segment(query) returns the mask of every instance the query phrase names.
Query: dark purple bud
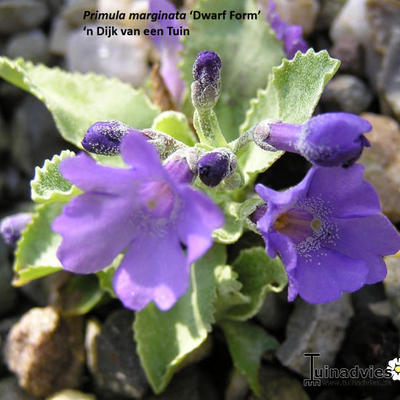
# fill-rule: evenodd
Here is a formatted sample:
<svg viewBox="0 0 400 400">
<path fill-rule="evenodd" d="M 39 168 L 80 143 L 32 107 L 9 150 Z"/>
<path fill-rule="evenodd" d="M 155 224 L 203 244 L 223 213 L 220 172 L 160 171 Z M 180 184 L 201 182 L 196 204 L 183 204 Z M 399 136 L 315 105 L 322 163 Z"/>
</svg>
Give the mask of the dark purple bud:
<svg viewBox="0 0 400 400">
<path fill-rule="evenodd" d="M 103 122 L 99 121 L 89 127 L 82 141 L 82 147 L 89 152 L 104 155 L 116 155 L 120 153 L 120 145 L 124 136 L 128 133 L 137 132 L 137 131 L 125 124 L 118 121 L 105 121 Z"/>
<path fill-rule="evenodd" d="M 192 171 L 185 157 L 181 158 L 178 158 L 170 160 L 167 160 L 164 166 L 165 169 L 175 182 L 182 184 L 191 184 L 193 181 L 195 175 Z"/>
<path fill-rule="evenodd" d="M 22 231 L 32 219 L 32 213 L 19 213 L 4 218 L 0 224 L 0 232 L 5 242 L 11 246 L 15 246 L 18 240 L 20 239 Z"/>
<path fill-rule="evenodd" d="M 334 166 L 349 166 L 356 162 L 360 156 L 364 147 L 369 147 L 371 143 L 362 135 L 372 130 L 372 125 L 364 119 L 356 115 L 348 113 L 327 113 L 316 116 L 303 125 L 301 131 L 297 145 L 298 152 L 314 164 L 327 167 Z"/>
<path fill-rule="evenodd" d="M 216 103 L 219 97 L 221 89 L 221 81 L 220 72 L 222 64 L 219 56 L 215 52 L 206 50 L 199 53 L 193 65 L 193 77 L 194 81 L 192 85 L 192 102 L 196 108 L 212 108 Z"/>
<path fill-rule="evenodd" d="M 254 212 L 249 216 L 249 218 L 252 222 L 256 224 L 259 219 L 266 213 L 267 209 L 267 204 L 263 204 L 259 206 L 258 206 Z"/>
<path fill-rule="evenodd" d="M 280 150 L 298 153 L 304 157 L 313 164 L 326 167 L 337 166 L 351 166 L 360 156 L 364 147 L 369 147 L 369 142 L 362 134 L 369 132 L 372 128 L 369 122 L 356 115 L 348 113 L 325 113 L 312 118 L 303 125 L 264 121 L 257 125 L 253 132 L 253 138 L 255 143 L 265 150 Z"/>
<path fill-rule="evenodd" d="M 214 187 L 218 185 L 222 180 L 232 176 L 235 170 L 237 165 L 237 161 L 235 155 L 227 150 L 224 149 L 220 150 L 214 151 L 207 153 L 200 158 L 198 162 L 198 173 L 201 180 L 204 184 L 210 187 Z"/>
</svg>

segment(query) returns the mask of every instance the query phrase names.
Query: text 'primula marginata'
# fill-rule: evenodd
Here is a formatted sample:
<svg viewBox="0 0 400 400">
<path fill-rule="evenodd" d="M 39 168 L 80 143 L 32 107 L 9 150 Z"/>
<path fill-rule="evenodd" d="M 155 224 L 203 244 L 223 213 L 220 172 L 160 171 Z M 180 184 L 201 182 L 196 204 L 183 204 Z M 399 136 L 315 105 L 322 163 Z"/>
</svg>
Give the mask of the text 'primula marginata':
<svg viewBox="0 0 400 400">
<path fill-rule="evenodd" d="M 257 370 L 263 352 L 276 348 L 278 341 L 250 320 L 260 309 L 269 292 L 283 290 L 288 282 L 288 300 L 292 301 L 298 296 L 313 304 L 335 301 L 345 292 L 353 292 L 365 285 L 382 281 L 387 273 L 383 258 L 400 250 L 400 235 L 381 211 L 376 191 L 363 178 L 363 167 L 356 163 L 365 147 L 370 145 L 366 137 L 372 126 L 360 116 L 342 112 L 312 115 L 324 88 L 339 66 L 339 61 L 331 58 L 326 51 L 318 52 L 307 48 L 300 27 L 292 26 L 281 19 L 271 1 L 264 17 L 253 21 L 225 21 L 216 27 L 215 21 L 188 21 L 190 36 L 182 38 L 163 36 L 151 37 L 159 52 L 161 74 L 177 108 L 161 112 L 145 94 L 117 81 L 94 75 L 80 75 L 0 57 L 0 76 L 37 96 L 50 109 L 62 137 L 87 152 L 64 151 L 36 169 L 31 185 L 34 207 L 29 212 L 5 218 L 0 231 L 8 243 L 15 245 L 15 284 L 20 285 L 63 269 L 80 275 L 95 274 L 98 279 L 90 306 L 75 308 L 75 314 L 86 313 L 101 300 L 117 296 L 125 307 L 136 312 L 134 328 L 140 360 L 154 392 L 161 392 L 187 356 L 204 343 L 214 323 L 219 325 L 225 335 L 235 366 L 247 379 L 253 391 L 259 393 Z M 306 176 L 296 185 L 280 192 L 257 183 L 258 175 L 267 170 L 285 151 L 299 154 L 312 164 Z M 202 0 L 197 7 L 201 13 L 218 12 L 227 8 L 224 0 Z M 254 0 L 232 0 L 232 7 L 241 12 L 258 11 Z M 150 0 L 150 10 L 174 12 L 175 7 L 166 0 Z M 266 247 L 251 245 L 241 238 L 244 232 L 254 232 Z M 83 283 L 77 288 L 78 294 L 87 296 L 85 276 L 80 276 Z M 254 345 L 254 352 L 248 353 L 244 345 Z M 239 256 L 229 246 L 235 243 Z"/>
</svg>

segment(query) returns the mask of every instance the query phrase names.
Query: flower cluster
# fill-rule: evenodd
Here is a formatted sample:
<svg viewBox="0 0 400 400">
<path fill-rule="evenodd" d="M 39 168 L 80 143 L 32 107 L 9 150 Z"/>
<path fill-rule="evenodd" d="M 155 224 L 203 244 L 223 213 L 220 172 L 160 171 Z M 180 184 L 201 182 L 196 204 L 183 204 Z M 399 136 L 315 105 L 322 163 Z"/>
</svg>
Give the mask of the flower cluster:
<svg viewBox="0 0 400 400">
<path fill-rule="evenodd" d="M 176 162 L 163 167 L 154 147 L 137 133 L 128 133 L 121 143 L 121 155 L 131 169 L 119 169 L 100 165 L 84 153 L 61 163 L 60 170 L 64 177 L 85 192 L 75 198 L 65 207 L 63 213 L 52 223 L 52 229 L 63 237 L 57 255 L 66 270 L 78 273 L 93 273 L 110 265 L 119 253 L 124 252 L 124 257 L 114 276 L 114 290 L 126 307 L 135 310 L 140 310 L 153 300 L 161 310 L 168 310 L 187 289 L 189 283 L 190 265 L 205 253 L 212 244 L 211 232 L 223 224 L 223 215 L 208 197 L 190 187 L 187 178 L 189 173 L 187 164 Z"/>
<path fill-rule="evenodd" d="M 377 195 L 372 186 L 363 179 L 363 166 L 355 165 L 349 168 L 334 167 L 330 168 L 313 167 L 301 183 L 284 192 L 276 192 L 260 184 L 256 185 L 256 191 L 267 203 L 265 214 L 258 218 L 257 227 L 265 238 L 267 255 L 274 257 L 279 254 L 285 266 L 289 281 L 288 300 L 293 300 L 297 294 L 310 303 L 325 303 L 339 298 L 342 292 L 351 292 L 359 289 L 365 284 L 371 284 L 383 280 L 386 275 L 386 268 L 382 256 L 392 254 L 400 250 L 400 236 L 387 218 L 382 215 Z"/>
</svg>

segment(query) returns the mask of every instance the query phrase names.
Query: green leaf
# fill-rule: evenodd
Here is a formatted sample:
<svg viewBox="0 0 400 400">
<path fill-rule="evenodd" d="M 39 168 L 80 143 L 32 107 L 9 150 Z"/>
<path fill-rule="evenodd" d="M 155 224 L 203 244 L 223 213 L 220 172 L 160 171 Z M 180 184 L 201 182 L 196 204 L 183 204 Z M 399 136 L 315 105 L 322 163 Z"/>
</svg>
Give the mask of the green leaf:
<svg viewBox="0 0 400 400">
<path fill-rule="evenodd" d="M 179 112 L 173 111 L 166 111 L 157 116 L 152 125 L 152 129 L 163 132 L 168 134 L 172 137 L 189 146 L 193 146 L 197 141 L 195 136 L 189 125 L 189 124 L 185 115 Z"/>
<path fill-rule="evenodd" d="M 264 352 L 268 350 L 273 350 L 277 348 L 279 344 L 275 338 L 271 336 L 260 327 L 250 322 L 243 322 L 225 321 L 219 324 L 223 329 L 234 365 L 247 379 L 252 390 L 258 395 L 260 390 L 258 376 L 260 361 Z"/>
<path fill-rule="evenodd" d="M 65 203 L 63 202 L 56 202 L 37 206 L 36 212 L 33 216 L 32 221 L 22 233 L 20 241 L 19 239 L 15 255 L 14 271 L 16 275 L 13 282 L 14 286 L 21 286 L 33 280 L 61 270 L 61 265 L 56 255 L 57 248 L 61 242 L 61 236 L 53 232 L 50 226 L 53 220 L 60 214 Z"/>
<path fill-rule="evenodd" d="M 239 218 L 238 214 L 238 210 L 240 203 L 233 202 L 230 198 L 223 194 L 216 193 L 213 197 L 223 211 L 225 215 L 225 222 L 224 226 L 218 229 L 214 230 L 213 234 L 213 238 L 216 242 L 226 244 L 230 244 L 235 242 L 239 239 L 243 232 L 243 222 Z"/>
<path fill-rule="evenodd" d="M 258 247 L 242 250 L 239 256 L 233 264 L 233 270 L 238 274 L 238 281 L 242 284 L 241 293 L 250 300 L 247 303 L 235 305 L 226 312 L 225 318 L 244 321 L 252 317 L 258 312 L 262 305 L 268 292 L 279 292 L 283 290 L 287 283 L 287 277 L 281 261 L 277 257 L 273 259 L 267 256 L 264 248 Z"/>
<path fill-rule="evenodd" d="M 216 280 L 214 274 L 215 267 L 226 263 L 226 257 L 225 246 L 215 245 L 206 255 L 192 266 L 190 287 L 186 293 L 175 305 L 170 311 L 162 312 L 152 303 L 143 310 L 137 313 L 134 325 L 135 337 L 138 344 L 138 352 L 149 382 L 156 393 L 160 393 L 166 386 L 174 373 L 186 357 L 206 340 L 208 333 L 211 329 L 211 324 L 214 320 L 214 309 L 213 304 L 216 294 Z"/>
<path fill-rule="evenodd" d="M 120 254 L 113 262 L 111 265 L 104 269 L 96 273 L 97 277 L 98 278 L 100 287 L 105 291 L 112 297 L 117 297 L 113 289 L 112 281 L 116 270 L 119 266 L 122 260 L 124 254 Z"/>
<path fill-rule="evenodd" d="M 215 270 L 215 275 L 217 282 L 217 296 L 214 304 L 215 310 L 215 317 L 216 321 L 225 318 L 226 310 L 238 305 L 246 304 L 250 302 L 250 298 L 241 293 L 242 285 L 238 280 L 238 274 L 228 265 L 224 265 L 222 266 L 218 266 Z"/>
<path fill-rule="evenodd" d="M 63 287 L 61 289 L 59 293 L 60 305 L 63 311 L 63 314 L 70 316 L 83 315 L 87 313 L 95 307 L 102 299 L 105 293 L 105 292 L 99 285 L 98 281 L 94 275 L 75 275 L 70 277 L 68 283 Z"/>
<path fill-rule="evenodd" d="M 89 126 L 98 121 L 113 120 L 118 120 L 138 129 L 149 128 L 159 112 L 150 102 L 144 93 L 136 90 L 116 79 L 106 79 L 103 75 L 71 73 L 55 68 L 49 68 L 43 65 L 34 65 L 30 62 L 26 62 L 22 59 L 10 60 L 5 57 L 0 57 L 0 76 L 9 82 L 31 93 L 44 103 L 51 113 L 62 136 L 68 141 L 81 148 L 80 144 Z M 109 159 L 120 159 L 120 157 L 110 157 Z"/>
<path fill-rule="evenodd" d="M 300 124 L 305 122 L 311 117 L 326 84 L 336 72 L 340 65 L 339 61 L 330 57 L 326 51 L 315 53 L 313 49 L 309 49 L 305 55 L 297 51 L 295 58 L 289 61 L 285 59 L 279 67 L 274 68 L 266 89 L 258 91 L 257 98 L 251 100 L 251 104 L 246 116 L 246 120 L 241 127 L 242 134 L 261 121 L 267 119 L 278 119 L 290 123 Z M 265 152 L 253 144 L 250 144 L 241 154 L 239 161 L 248 179 L 257 174 L 268 169 L 284 152 Z"/>
<path fill-rule="evenodd" d="M 31 196 L 33 201 L 40 203 L 46 203 L 63 201 L 67 201 L 73 196 L 80 193 L 79 189 L 74 186 L 67 180 L 62 177 L 59 171 L 59 165 L 62 160 L 73 157 L 76 153 L 66 150 L 59 155 L 55 155 L 51 160 L 46 160 L 42 168 L 36 167 L 35 172 L 35 176 L 31 183 Z"/>
<path fill-rule="evenodd" d="M 189 21 L 190 36 L 184 37 L 183 42 L 184 47 L 182 68 L 184 80 L 189 88 L 192 81 L 192 65 L 198 53 L 204 49 L 212 50 L 218 53 L 222 61 L 222 93 L 215 110 L 224 136 L 229 141 L 239 137 L 239 126 L 243 123 L 250 98 L 255 96 L 258 88 L 266 86 L 272 67 L 279 64 L 284 56 L 281 43 L 277 39 L 262 15 L 258 15 L 257 20 L 237 20 L 228 18 L 223 21 L 208 20 L 202 19 Z M 227 0 L 200 0 L 197 9 L 201 12 L 207 12 L 216 13 L 224 11 L 227 7 Z M 230 0 L 229 9 L 239 12 L 259 12 L 255 0 Z"/>
</svg>

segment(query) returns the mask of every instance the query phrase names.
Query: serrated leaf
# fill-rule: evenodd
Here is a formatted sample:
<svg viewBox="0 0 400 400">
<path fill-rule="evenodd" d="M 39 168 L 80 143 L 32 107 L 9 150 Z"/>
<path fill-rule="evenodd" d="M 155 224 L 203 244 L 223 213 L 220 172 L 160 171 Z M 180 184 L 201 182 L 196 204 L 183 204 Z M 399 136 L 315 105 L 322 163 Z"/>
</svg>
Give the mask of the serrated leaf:
<svg viewBox="0 0 400 400">
<path fill-rule="evenodd" d="M 68 283 L 63 287 L 61 289 L 59 293 L 59 304 L 64 314 L 70 316 L 84 315 L 94 308 L 102 299 L 104 296 L 105 292 L 99 285 L 98 281 L 94 275 L 75 275 L 70 277 Z"/>
<path fill-rule="evenodd" d="M 230 265 L 224 265 L 222 266 L 218 266 L 215 270 L 215 274 L 217 281 L 217 295 L 214 304 L 215 310 L 215 318 L 217 322 L 225 317 L 226 311 L 235 306 L 250 303 L 250 298 L 246 296 L 241 292 L 242 284 L 238 280 L 238 275 Z"/>
<path fill-rule="evenodd" d="M 250 322 L 223 321 L 220 325 L 222 327 L 234 365 L 247 379 L 251 388 L 255 394 L 259 395 L 259 384 L 258 375 L 261 358 L 264 352 L 268 350 L 273 350 L 277 348 L 279 344 L 275 338 L 270 335 L 260 327 Z"/>
<path fill-rule="evenodd" d="M 226 312 L 224 317 L 229 319 L 245 321 L 253 316 L 258 312 L 262 305 L 268 292 L 279 292 L 283 290 L 287 283 L 287 277 L 283 265 L 279 258 L 270 259 L 267 255 L 264 248 L 260 247 L 253 247 L 253 248 L 242 250 L 239 256 L 232 265 L 233 269 L 238 275 L 238 281 L 242 284 L 241 293 L 250 300 L 247 303 L 234 305 Z"/>
<path fill-rule="evenodd" d="M 81 142 L 85 133 L 89 126 L 98 121 L 111 120 L 119 120 L 137 129 L 150 128 L 155 117 L 159 114 L 158 109 L 154 107 L 143 92 L 134 89 L 116 79 L 107 79 L 103 75 L 71 73 L 55 68 L 49 68 L 43 65 L 34 65 L 30 62 L 26 62 L 22 59 L 12 60 L 0 56 L 0 77 L 32 94 L 44 103 L 51 113 L 62 136 L 68 141 L 81 148 Z M 103 160 L 108 160 L 112 163 L 119 164 L 120 157 L 113 157 L 105 158 L 97 157 Z"/>
<path fill-rule="evenodd" d="M 218 53 L 222 61 L 222 93 L 215 110 L 224 136 L 229 141 L 239 137 L 239 126 L 243 123 L 249 100 L 256 95 L 257 88 L 266 86 L 272 67 L 280 63 L 284 55 L 281 44 L 270 29 L 262 15 L 258 15 L 257 20 L 240 20 L 230 19 L 228 14 L 227 20 L 219 21 L 202 19 L 189 21 L 190 36 L 184 37 L 183 42 L 184 49 L 182 69 L 185 82 L 189 88 L 192 81 L 192 65 L 198 53 L 203 50 L 212 50 Z M 227 7 L 227 0 L 200 0 L 196 9 L 204 13 L 214 13 L 223 12 Z M 230 0 L 229 9 L 239 12 L 258 12 L 257 2 L 253 0 Z"/>
<path fill-rule="evenodd" d="M 42 168 L 36 167 L 34 179 L 31 182 L 31 196 L 33 201 L 40 203 L 46 203 L 69 200 L 73 196 L 79 194 L 80 190 L 74 186 L 67 180 L 63 178 L 59 170 L 59 165 L 62 160 L 73 157 L 76 153 L 66 150 L 59 155 L 55 155 L 51 160 L 46 160 Z"/>
<path fill-rule="evenodd" d="M 138 353 L 149 382 L 156 393 L 160 393 L 166 386 L 174 373 L 186 357 L 206 340 L 208 333 L 211 329 L 211 325 L 214 320 L 214 309 L 213 304 L 216 294 L 216 279 L 214 275 L 215 266 L 226 264 L 226 254 L 225 247 L 221 245 L 215 245 L 212 249 L 201 259 L 192 266 L 190 287 L 187 292 L 174 306 L 171 310 L 164 312 L 158 310 L 153 302 L 143 310 L 136 313 L 134 325 L 135 336 L 138 346 Z"/>
<path fill-rule="evenodd" d="M 117 297 L 113 289 L 112 281 L 113 281 L 114 274 L 121 262 L 124 254 L 120 254 L 113 262 L 110 266 L 96 273 L 97 277 L 98 278 L 100 287 L 105 291 L 112 297 Z"/>
<path fill-rule="evenodd" d="M 62 211 L 65 202 L 56 202 L 37 206 L 36 211 L 32 218 L 32 221 L 22 233 L 21 238 L 18 243 L 15 255 L 14 271 L 16 275 L 13 282 L 14 286 L 21 286 L 33 280 L 61 270 L 61 265 L 56 255 L 57 248 L 61 242 L 61 236 L 53 232 L 50 226 L 52 222 Z"/>
<path fill-rule="evenodd" d="M 174 111 L 166 111 L 157 116 L 153 122 L 152 129 L 166 133 L 172 137 L 189 146 L 193 146 L 197 141 L 193 132 L 190 127 L 186 116 L 182 113 Z"/>
<path fill-rule="evenodd" d="M 212 196 L 219 206 L 223 211 L 225 215 L 225 224 L 221 228 L 214 230 L 212 235 L 214 240 L 219 243 L 226 244 L 230 244 L 235 242 L 239 239 L 243 232 L 243 222 L 239 218 L 238 213 L 238 209 L 241 203 L 233 202 L 227 195 L 223 193 L 213 193 L 210 191 L 207 192 Z"/>
<path fill-rule="evenodd" d="M 294 58 L 289 61 L 285 59 L 279 67 L 273 68 L 272 74 L 269 78 L 267 89 L 259 90 L 256 98 L 251 101 L 251 105 L 246 115 L 246 120 L 241 127 L 241 133 L 243 133 L 264 119 L 279 119 L 285 122 L 300 124 L 305 122 L 311 117 L 326 84 L 335 74 L 340 65 L 340 61 L 330 57 L 326 51 L 315 53 L 313 49 L 309 49 L 306 54 L 298 52 Z M 240 156 L 239 162 L 249 181 L 254 175 L 264 171 L 271 166 L 284 152 L 265 152 L 253 144 L 250 144 Z"/>
</svg>

